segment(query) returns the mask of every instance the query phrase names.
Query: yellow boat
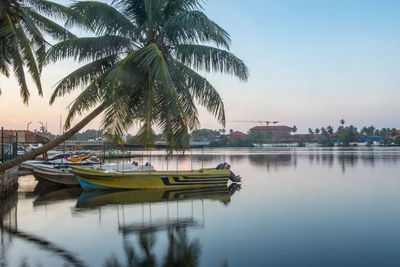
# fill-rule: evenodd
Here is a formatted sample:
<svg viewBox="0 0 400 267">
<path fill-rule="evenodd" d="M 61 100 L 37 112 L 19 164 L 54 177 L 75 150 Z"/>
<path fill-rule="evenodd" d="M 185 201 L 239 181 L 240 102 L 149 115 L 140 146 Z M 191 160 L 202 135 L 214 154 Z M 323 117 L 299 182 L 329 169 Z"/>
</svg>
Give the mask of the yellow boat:
<svg viewBox="0 0 400 267">
<path fill-rule="evenodd" d="M 80 184 L 85 190 L 108 189 L 112 189 L 116 190 L 121 189 L 168 189 L 191 188 L 216 187 L 227 186 L 228 178 L 235 182 L 240 182 L 240 178 L 233 174 L 227 163 L 219 164 L 217 168 L 206 168 L 198 170 L 188 171 L 132 171 L 110 172 L 102 170 L 95 170 L 73 167 L 71 171 L 74 173 Z"/>
</svg>

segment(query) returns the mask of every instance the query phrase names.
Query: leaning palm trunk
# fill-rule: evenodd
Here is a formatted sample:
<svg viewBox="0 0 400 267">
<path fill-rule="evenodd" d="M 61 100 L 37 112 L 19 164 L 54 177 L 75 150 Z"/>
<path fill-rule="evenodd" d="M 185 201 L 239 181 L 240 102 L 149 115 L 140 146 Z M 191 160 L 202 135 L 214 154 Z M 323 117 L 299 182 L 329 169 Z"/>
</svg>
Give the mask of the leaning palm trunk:
<svg viewBox="0 0 400 267">
<path fill-rule="evenodd" d="M 44 145 L 39 148 L 20 156 L 19 156 L 12 160 L 6 162 L 0 166 L 0 171 L 4 171 L 13 167 L 27 160 L 33 159 L 37 156 L 44 153 L 62 143 L 70 138 L 74 135 L 84 127 L 91 121 L 96 117 L 105 109 L 105 105 L 101 105 L 98 107 L 87 116 L 79 122 L 79 123 L 64 134 Z"/>
</svg>

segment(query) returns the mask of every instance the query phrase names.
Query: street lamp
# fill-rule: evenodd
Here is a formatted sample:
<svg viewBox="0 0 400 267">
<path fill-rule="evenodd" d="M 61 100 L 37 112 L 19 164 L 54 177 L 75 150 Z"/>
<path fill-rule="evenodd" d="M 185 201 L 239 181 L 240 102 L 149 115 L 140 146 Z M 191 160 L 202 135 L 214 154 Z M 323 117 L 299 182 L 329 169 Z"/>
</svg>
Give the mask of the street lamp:
<svg viewBox="0 0 400 267">
<path fill-rule="evenodd" d="M 28 122 L 27 125 L 27 131 L 29 131 L 29 125 L 33 122 Z"/>
<path fill-rule="evenodd" d="M 44 133 L 44 128 L 45 130 L 44 125 L 41 121 L 38 122 L 41 124 L 41 128 L 40 128 L 42 133 Z"/>
</svg>

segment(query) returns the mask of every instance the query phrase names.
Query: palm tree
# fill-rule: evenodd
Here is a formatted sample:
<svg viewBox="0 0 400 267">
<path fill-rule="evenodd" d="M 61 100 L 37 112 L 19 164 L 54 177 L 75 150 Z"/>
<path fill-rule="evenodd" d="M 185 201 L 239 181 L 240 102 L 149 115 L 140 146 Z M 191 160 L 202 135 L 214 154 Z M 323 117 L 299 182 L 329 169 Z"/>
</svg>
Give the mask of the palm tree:
<svg viewBox="0 0 400 267">
<path fill-rule="evenodd" d="M 61 5 L 45 0 L 2 0 L 0 4 L 0 74 L 10 77 L 10 69 L 12 69 L 18 82 L 20 88 L 20 92 L 23 102 L 27 104 L 30 96 L 26 80 L 24 69 L 25 65 L 29 73 L 38 90 L 39 95 L 42 95 L 42 86 L 40 80 L 41 64 L 45 58 L 45 54 L 48 44 L 42 34 L 47 34 L 57 40 L 61 40 L 75 36 L 43 15 L 51 16 L 61 18 L 67 18 L 69 13 L 69 9 Z"/>
<path fill-rule="evenodd" d="M 96 107 L 88 116 L 65 134 L 36 150 L 6 163 L 0 169 L 14 165 L 43 153 L 74 135 L 96 116 L 104 112 L 102 124 L 108 136 L 120 136 L 135 123 L 141 124 L 137 141 L 147 145 L 152 143 L 154 139 L 153 125 L 157 127 L 166 135 L 171 147 L 181 147 L 188 143 L 188 130 L 196 128 L 199 124 L 196 103 L 205 106 L 225 127 L 225 115 L 223 102 L 217 91 L 197 70 L 209 72 L 216 71 L 234 75 L 243 80 L 248 80 L 248 70 L 246 65 L 229 51 L 230 38 L 228 33 L 205 15 L 202 11 L 201 0 L 116 0 L 110 5 L 104 3 L 91 1 L 77 2 L 71 6 L 74 13 L 68 20 L 67 25 L 83 26 L 97 36 L 81 38 L 74 37 L 54 45 L 49 51 L 45 63 L 73 57 L 81 62 L 91 61 L 70 74 L 59 82 L 49 102 L 54 103 L 55 99 L 83 86 L 85 88 L 71 106 L 66 123 L 67 128 L 71 125 L 71 121 L 76 114 L 81 114 L 91 108 Z"/>
<path fill-rule="evenodd" d="M 326 129 L 329 134 L 330 135 L 331 135 L 335 132 L 334 131 L 333 127 L 329 125 L 329 127 L 328 125 Z"/>
</svg>

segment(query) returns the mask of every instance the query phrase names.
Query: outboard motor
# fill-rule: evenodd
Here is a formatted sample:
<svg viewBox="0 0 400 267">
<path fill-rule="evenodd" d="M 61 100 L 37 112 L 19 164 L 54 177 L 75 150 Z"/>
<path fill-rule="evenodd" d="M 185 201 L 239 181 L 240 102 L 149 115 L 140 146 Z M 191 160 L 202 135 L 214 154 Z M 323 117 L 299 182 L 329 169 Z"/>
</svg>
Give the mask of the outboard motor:
<svg viewBox="0 0 400 267">
<path fill-rule="evenodd" d="M 225 162 L 220 164 L 215 168 L 218 169 L 230 169 L 230 165 L 227 163 Z"/>
<path fill-rule="evenodd" d="M 230 170 L 230 174 L 229 179 L 232 181 L 236 183 L 241 182 L 241 180 L 240 176 L 235 175 L 230 168 L 231 166 L 227 163 L 225 162 L 220 164 L 215 168 L 219 170 L 225 169 L 229 169 Z"/>
<path fill-rule="evenodd" d="M 239 175 L 235 175 L 230 169 L 230 174 L 229 179 L 234 182 L 236 183 L 241 182 L 241 179 Z"/>
</svg>

